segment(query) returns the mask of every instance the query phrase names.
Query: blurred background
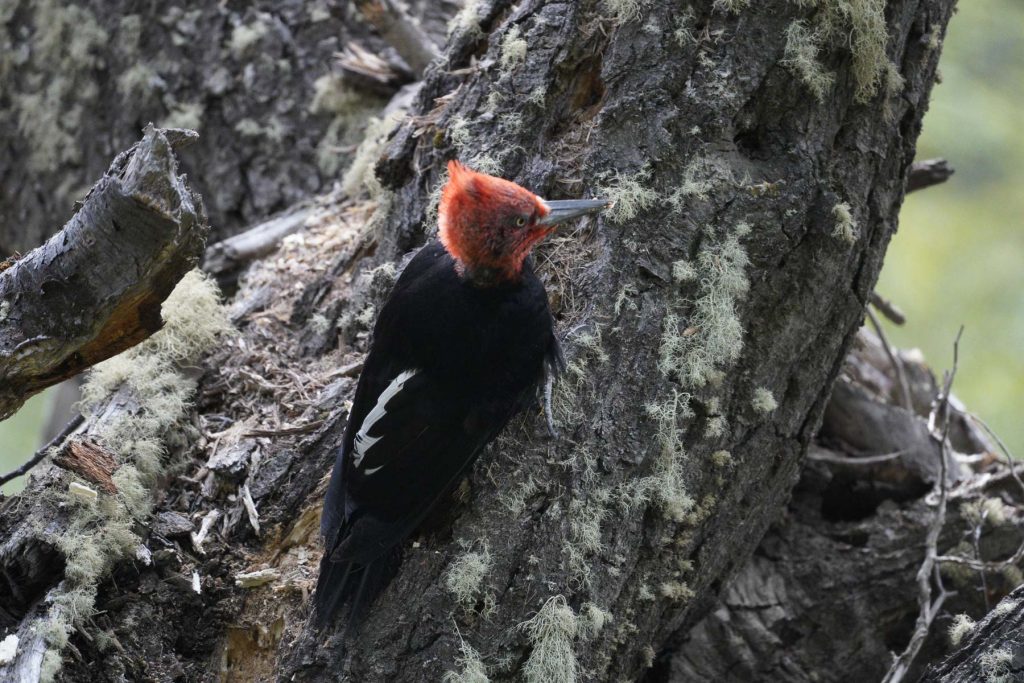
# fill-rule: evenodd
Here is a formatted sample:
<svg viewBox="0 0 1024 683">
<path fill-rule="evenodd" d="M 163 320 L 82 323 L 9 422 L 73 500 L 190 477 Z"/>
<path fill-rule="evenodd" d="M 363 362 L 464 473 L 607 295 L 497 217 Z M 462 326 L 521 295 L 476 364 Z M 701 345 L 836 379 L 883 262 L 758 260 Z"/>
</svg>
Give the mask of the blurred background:
<svg viewBox="0 0 1024 683">
<path fill-rule="evenodd" d="M 952 342 L 961 323 L 965 326 L 955 391 L 970 409 L 988 422 L 1017 454 L 1024 453 L 1024 365 L 1024 236 L 1024 138 L 1019 124 L 1024 106 L 1024 4 L 1019 0 L 975 0 L 962 4 L 950 27 L 941 58 L 942 82 L 935 88 L 918 147 L 918 159 L 946 157 L 957 171 L 948 183 L 909 195 L 902 211 L 899 231 L 890 247 L 877 291 L 907 313 L 904 327 L 886 326 L 891 342 L 904 348 L 919 347 L 938 375 L 952 363 Z M 0 473 L 6 473 L 26 460 L 39 447 L 55 393 L 53 389 L 31 399 L 15 417 L 0 423 Z M 4 486 L 5 493 L 22 488 L 21 479 Z"/>
</svg>

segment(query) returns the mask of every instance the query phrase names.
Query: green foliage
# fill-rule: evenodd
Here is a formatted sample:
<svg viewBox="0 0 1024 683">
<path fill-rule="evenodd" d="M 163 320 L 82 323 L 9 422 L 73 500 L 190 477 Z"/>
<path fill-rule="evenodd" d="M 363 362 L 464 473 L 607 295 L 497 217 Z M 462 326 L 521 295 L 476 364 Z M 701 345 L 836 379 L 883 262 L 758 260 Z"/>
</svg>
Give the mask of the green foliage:
<svg viewBox="0 0 1024 683">
<path fill-rule="evenodd" d="M 1024 4 L 1011 0 L 979 0 L 960 4 L 944 39 L 936 25 L 929 29 L 929 39 L 942 48 L 942 83 L 935 86 L 917 146 L 917 159 L 946 157 L 957 172 L 943 187 L 909 194 L 901 210 L 899 230 L 891 243 L 877 290 L 891 299 L 907 314 L 907 324 L 887 330 L 892 342 L 903 347 L 919 346 L 932 367 L 940 372 L 952 364 L 952 341 L 960 324 L 964 324 L 955 392 L 962 401 L 996 430 L 1018 457 L 1024 454 L 1024 420 L 1020 419 L 1020 378 L 1024 376 L 1024 356 L 1020 353 L 1024 332 L 1024 312 L 1020 304 L 1020 292 L 1024 290 L 1024 234 L 1019 227 L 1024 208 L 1024 139 L 1019 130 L 1020 112 L 1024 105 L 1024 63 L 1021 59 L 1019 27 L 1024 25 Z"/>
</svg>

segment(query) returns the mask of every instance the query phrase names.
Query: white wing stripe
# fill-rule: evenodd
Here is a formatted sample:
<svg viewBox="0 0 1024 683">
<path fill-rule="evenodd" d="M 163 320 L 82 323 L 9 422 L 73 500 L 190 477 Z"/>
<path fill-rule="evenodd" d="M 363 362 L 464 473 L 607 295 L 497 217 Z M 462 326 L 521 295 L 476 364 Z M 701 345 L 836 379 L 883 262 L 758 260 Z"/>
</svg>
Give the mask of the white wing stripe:
<svg viewBox="0 0 1024 683">
<path fill-rule="evenodd" d="M 400 392 L 406 382 L 419 371 L 414 369 L 403 371 L 381 393 L 374 407 L 366 416 L 354 440 L 354 466 L 359 467 L 371 447 L 383 437 L 369 437 L 369 430 L 382 418 L 386 415 L 386 407 L 389 401 Z M 377 471 L 380 467 L 366 470 L 366 474 L 371 474 Z"/>
</svg>

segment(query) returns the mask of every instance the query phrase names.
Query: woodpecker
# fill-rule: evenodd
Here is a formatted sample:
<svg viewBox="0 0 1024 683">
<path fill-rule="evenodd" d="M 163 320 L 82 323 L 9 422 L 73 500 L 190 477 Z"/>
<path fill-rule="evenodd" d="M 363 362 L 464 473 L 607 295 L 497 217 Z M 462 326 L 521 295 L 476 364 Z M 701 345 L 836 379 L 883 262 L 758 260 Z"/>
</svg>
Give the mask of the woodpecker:
<svg viewBox="0 0 1024 683">
<path fill-rule="evenodd" d="M 321 530 L 326 545 L 314 598 L 315 617 L 323 627 L 352 595 L 350 623 L 390 578 L 402 542 L 421 524 L 430 511 L 458 485 L 482 450 L 518 411 L 530 404 L 546 371 L 554 372 L 561 360 L 545 289 L 528 259 L 531 249 L 562 222 L 604 210 L 610 203 L 602 200 L 546 201 L 513 182 L 474 171 L 452 160 L 438 208 L 438 238 L 420 249 L 404 269 L 378 316 L 324 502 Z"/>
</svg>

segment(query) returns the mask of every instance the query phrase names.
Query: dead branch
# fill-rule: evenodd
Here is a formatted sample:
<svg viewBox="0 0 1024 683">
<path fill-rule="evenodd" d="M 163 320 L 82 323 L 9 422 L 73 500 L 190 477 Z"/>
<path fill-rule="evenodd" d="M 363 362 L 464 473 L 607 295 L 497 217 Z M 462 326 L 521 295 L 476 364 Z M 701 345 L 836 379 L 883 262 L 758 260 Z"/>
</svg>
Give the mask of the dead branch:
<svg viewBox="0 0 1024 683">
<path fill-rule="evenodd" d="M 195 135 L 149 127 L 140 143 L 118 157 L 62 231 L 0 274 L 0 420 L 10 416 L 32 395 L 140 342 L 161 328 L 160 305 L 183 275 L 196 265 L 209 231 L 201 201 L 179 176 L 174 150 Z"/>
<path fill-rule="evenodd" d="M 949 400 L 951 389 L 958 368 L 958 347 L 963 330 L 962 326 L 953 344 L 954 354 L 952 369 L 946 373 L 941 393 L 936 399 L 935 406 L 929 418 L 929 430 L 933 439 L 939 442 L 940 474 L 938 483 L 939 499 L 934 518 L 927 535 L 925 557 L 917 573 L 920 611 L 913 634 L 906 648 L 896 659 L 884 678 L 882 683 L 898 683 L 904 678 L 925 641 L 935 618 L 949 594 L 945 589 L 939 569 L 937 545 L 945 522 L 948 493 L 948 485 L 946 479 L 946 465 L 949 449 L 950 409 Z M 932 582 L 933 578 L 939 590 L 938 596 L 932 601 Z"/>
<path fill-rule="evenodd" d="M 421 77 L 429 64 L 440 55 L 438 48 L 406 10 L 399 0 L 361 0 L 357 4 L 362 14 L 379 31 L 381 35 L 399 54 L 416 76 Z"/>
<path fill-rule="evenodd" d="M 908 177 L 906 191 L 912 192 L 946 182 L 955 172 L 946 159 L 940 158 L 916 162 L 912 164 Z"/>
</svg>

